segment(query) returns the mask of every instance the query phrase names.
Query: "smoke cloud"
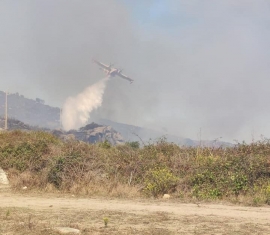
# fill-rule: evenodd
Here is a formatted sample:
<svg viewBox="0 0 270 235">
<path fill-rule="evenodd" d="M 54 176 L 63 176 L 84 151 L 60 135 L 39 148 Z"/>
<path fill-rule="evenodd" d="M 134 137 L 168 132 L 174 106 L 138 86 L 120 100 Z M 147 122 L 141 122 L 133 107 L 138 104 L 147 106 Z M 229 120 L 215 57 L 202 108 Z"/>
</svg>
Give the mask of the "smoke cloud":
<svg viewBox="0 0 270 235">
<path fill-rule="evenodd" d="M 111 81 L 104 94 L 101 107 L 92 111 L 91 118 L 95 116 L 115 121 L 159 130 L 166 129 L 170 134 L 197 139 L 200 131 L 202 139 L 215 139 L 222 136 L 222 140 L 250 140 L 253 132 L 258 139 L 261 134 L 270 138 L 270 111 L 269 107 L 270 67 L 270 4 L 269 0 L 228 0 L 224 1 L 204 0 L 168 0 L 164 1 L 150 0 L 138 0 L 134 1 L 122 0 L 23 0 L 0 0 L 0 77 L 0 89 L 22 94 L 29 98 L 40 98 L 50 105 L 62 107 L 68 97 L 75 97 L 90 84 L 95 84 L 102 73 L 97 66 L 91 63 L 93 58 L 107 64 L 113 63 L 116 68 L 123 69 L 125 74 L 135 80 L 132 85 L 120 78 L 115 77 Z"/>
<path fill-rule="evenodd" d="M 66 130 L 77 129 L 81 127 L 87 123 L 90 117 L 92 111 L 98 108 L 102 105 L 103 96 L 108 78 L 105 78 L 88 87 L 82 92 L 75 97 L 69 97 L 66 101 L 63 106 L 62 115 L 62 121 L 63 129 Z"/>
</svg>

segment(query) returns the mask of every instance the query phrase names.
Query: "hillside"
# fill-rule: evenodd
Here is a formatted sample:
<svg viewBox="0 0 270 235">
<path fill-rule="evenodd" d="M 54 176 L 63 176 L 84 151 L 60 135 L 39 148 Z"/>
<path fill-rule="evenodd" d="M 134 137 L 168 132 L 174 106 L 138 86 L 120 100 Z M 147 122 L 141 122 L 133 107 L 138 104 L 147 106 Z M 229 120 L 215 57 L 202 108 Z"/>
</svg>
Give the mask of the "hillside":
<svg viewBox="0 0 270 235">
<path fill-rule="evenodd" d="M 35 100 L 27 98 L 22 95 L 18 93 L 8 94 L 8 117 L 19 120 L 28 125 L 43 128 L 56 129 L 60 129 L 60 108 L 46 105 L 44 100 L 37 98 Z M 221 142 L 213 140 L 207 141 L 206 140 L 200 141 L 173 135 L 168 134 L 146 128 L 120 123 L 115 122 L 107 119 L 97 119 L 90 122 L 94 121 L 99 124 L 107 126 L 111 126 L 115 131 L 120 133 L 123 138 L 123 140 L 127 142 L 138 141 L 144 144 L 150 141 L 156 141 L 157 139 L 164 138 L 169 142 L 172 142 L 180 145 L 191 146 L 196 146 L 200 145 L 209 146 L 213 146 L 217 147 L 222 146 L 232 146 L 232 144 L 225 142 Z M 0 91 L 0 116 L 4 116 L 5 112 L 5 93 L 2 91 Z M 76 135 L 78 138 L 82 138 L 77 133 Z"/>
<path fill-rule="evenodd" d="M 14 119 L 8 119 L 7 124 L 9 130 L 36 130 L 40 129 L 36 127 L 33 127 L 22 122 L 18 120 Z M 5 120 L 4 118 L 0 118 L 0 129 L 4 129 L 5 125 Z"/>
<path fill-rule="evenodd" d="M 111 145 L 116 145 L 124 143 L 124 140 L 120 133 L 116 131 L 111 127 L 110 126 L 100 125 L 95 123 L 91 123 L 83 127 L 78 130 L 71 130 L 66 132 L 62 130 L 53 130 L 52 133 L 56 136 L 64 140 L 70 139 L 74 139 L 82 141 L 88 143 L 98 143 L 108 141 Z"/>
<path fill-rule="evenodd" d="M 31 126 L 24 123 L 18 120 L 14 119 L 8 119 L 8 130 L 10 131 L 14 130 L 31 131 L 44 131 L 50 133 L 59 138 L 63 140 L 79 140 L 88 143 L 98 143 L 106 141 L 113 145 L 116 145 L 124 143 L 124 140 L 120 133 L 114 130 L 112 127 L 108 126 L 101 125 L 94 123 L 89 124 L 83 127 L 78 130 L 65 131 L 57 129 L 51 130 L 47 128 L 42 128 L 35 126 Z M 0 130 L 4 128 L 5 124 L 5 120 L 2 118 L 0 118 Z"/>
<path fill-rule="evenodd" d="M 44 101 L 38 98 L 35 100 L 26 98 L 18 93 L 8 94 L 8 116 L 15 119 L 19 120 L 29 125 L 34 126 L 38 126 L 52 129 L 60 127 L 60 108 L 50 106 L 46 105 Z M 5 112 L 5 93 L 2 91 L 0 91 L 0 116 L 4 116 Z"/>
<path fill-rule="evenodd" d="M 231 143 L 213 140 L 193 140 L 189 138 L 186 138 L 168 134 L 153 130 L 136 126 L 120 123 L 114 122 L 110 120 L 104 119 L 97 119 L 96 122 L 101 124 L 110 126 L 114 128 L 116 130 L 121 133 L 121 134 L 125 140 L 130 142 L 135 141 L 140 141 L 144 143 L 145 144 L 149 142 L 150 141 L 156 141 L 162 138 L 165 138 L 167 142 L 172 142 L 179 145 L 190 146 L 196 146 L 200 145 L 207 146 L 221 147 L 219 146 L 228 147 L 233 145 Z"/>
</svg>

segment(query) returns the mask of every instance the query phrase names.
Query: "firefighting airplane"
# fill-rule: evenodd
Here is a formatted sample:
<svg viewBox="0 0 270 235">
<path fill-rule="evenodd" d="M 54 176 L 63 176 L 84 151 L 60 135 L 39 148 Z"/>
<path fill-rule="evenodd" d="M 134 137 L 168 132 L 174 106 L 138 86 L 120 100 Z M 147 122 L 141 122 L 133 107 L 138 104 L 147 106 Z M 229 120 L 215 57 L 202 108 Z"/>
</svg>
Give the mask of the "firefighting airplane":
<svg viewBox="0 0 270 235">
<path fill-rule="evenodd" d="M 103 71 L 109 76 L 111 77 L 115 77 L 116 75 L 120 77 L 129 81 L 130 81 L 131 84 L 134 80 L 123 74 L 122 73 L 122 69 L 113 68 L 112 66 L 113 66 L 112 64 L 108 65 L 102 63 L 96 60 L 93 60 L 93 62 L 100 66 Z"/>
</svg>

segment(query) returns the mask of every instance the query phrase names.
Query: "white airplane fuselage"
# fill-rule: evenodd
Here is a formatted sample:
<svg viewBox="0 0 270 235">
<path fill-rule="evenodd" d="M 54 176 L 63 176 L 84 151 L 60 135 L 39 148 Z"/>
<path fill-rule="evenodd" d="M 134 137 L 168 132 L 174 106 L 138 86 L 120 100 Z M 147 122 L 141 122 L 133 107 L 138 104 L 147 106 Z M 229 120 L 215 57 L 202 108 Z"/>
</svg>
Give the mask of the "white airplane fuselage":
<svg viewBox="0 0 270 235">
<path fill-rule="evenodd" d="M 115 77 L 117 75 L 118 75 L 119 72 L 118 69 L 113 69 L 110 71 L 104 70 L 107 74 L 108 76 Z"/>
<path fill-rule="evenodd" d="M 122 71 L 124 70 L 111 67 L 113 66 L 112 64 L 108 65 L 107 65 L 95 60 L 93 60 L 93 62 L 100 66 L 100 70 L 103 70 L 106 74 L 109 77 L 113 77 L 118 76 L 129 81 L 131 84 L 133 81 L 133 79 L 132 79 L 127 76 L 123 74 L 122 75 Z"/>
</svg>

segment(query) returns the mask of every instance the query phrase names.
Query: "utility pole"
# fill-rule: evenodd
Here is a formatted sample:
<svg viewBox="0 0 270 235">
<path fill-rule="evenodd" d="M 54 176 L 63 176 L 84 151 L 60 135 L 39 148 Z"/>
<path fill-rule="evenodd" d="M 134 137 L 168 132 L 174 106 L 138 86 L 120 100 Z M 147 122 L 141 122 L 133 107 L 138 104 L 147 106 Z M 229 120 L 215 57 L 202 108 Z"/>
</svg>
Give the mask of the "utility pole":
<svg viewBox="0 0 270 235">
<path fill-rule="evenodd" d="M 8 104 L 7 97 L 8 96 L 8 92 L 6 92 L 5 101 L 5 130 L 9 129 L 8 128 L 7 120 L 8 116 L 8 112 L 7 114 L 8 110 L 8 106 L 7 108 Z"/>
<path fill-rule="evenodd" d="M 62 108 L 60 108 L 60 129 L 62 129 Z"/>
</svg>

